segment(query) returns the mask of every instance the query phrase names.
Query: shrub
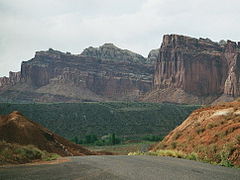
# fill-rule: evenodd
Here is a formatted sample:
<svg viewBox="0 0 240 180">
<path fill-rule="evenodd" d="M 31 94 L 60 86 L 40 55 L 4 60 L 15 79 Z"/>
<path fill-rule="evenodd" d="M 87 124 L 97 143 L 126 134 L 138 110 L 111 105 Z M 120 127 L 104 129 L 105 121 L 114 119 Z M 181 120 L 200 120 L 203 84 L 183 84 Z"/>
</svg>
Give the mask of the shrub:
<svg viewBox="0 0 240 180">
<path fill-rule="evenodd" d="M 181 132 L 176 132 L 173 136 L 173 140 L 177 140 L 182 134 Z"/>
<path fill-rule="evenodd" d="M 31 145 L 27 145 L 29 146 L 23 146 L 16 149 L 14 153 L 16 153 L 23 157 L 24 157 L 31 160 L 38 159 L 42 159 L 44 155 L 43 151 L 42 151 Z"/>
<path fill-rule="evenodd" d="M 199 158 L 197 154 L 193 152 L 191 153 L 186 155 L 185 158 L 191 160 L 197 160 L 195 161 L 199 160 Z"/>
<path fill-rule="evenodd" d="M 211 129 L 215 126 L 211 123 L 209 123 L 206 128 L 209 129 Z"/>
<path fill-rule="evenodd" d="M 170 150 L 159 150 L 157 151 L 150 151 L 145 153 L 143 152 L 138 151 L 136 152 L 131 152 L 127 155 L 144 155 L 159 156 L 167 156 L 181 158 L 185 158 L 186 156 L 186 154 L 180 151 Z"/>
<path fill-rule="evenodd" d="M 203 133 L 205 130 L 205 128 L 202 128 L 200 127 L 196 129 L 196 133 L 199 134 Z"/>
<path fill-rule="evenodd" d="M 198 122 L 193 125 L 196 127 L 197 127 L 201 125 L 199 122 Z"/>
<path fill-rule="evenodd" d="M 186 154 L 180 151 L 170 150 L 159 150 L 155 152 L 149 152 L 149 155 L 163 156 L 167 156 L 180 158 L 184 158 L 186 155 Z"/>
<path fill-rule="evenodd" d="M 229 159 L 228 161 L 229 153 L 225 151 L 223 151 L 219 154 L 221 155 L 221 160 L 220 165 L 228 167 L 232 167 L 233 165 Z"/>
<path fill-rule="evenodd" d="M 163 149 L 167 147 L 167 145 L 162 142 L 160 143 L 159 143 L 158 147 L 159 149 Z"/>
<path fill-rule="evenodd" d="M 144 155 L 145 153 L 138 151 L 136 152 L 131 152 L 127 154 L 129 155 Z"/>
<path fill-rule="evenodd" d="M 45 152 L 45 156 L 43 156 L 42 160 L 47 161 L 55 160 L 60 157 L 58 154 Z"/>
<path fill-rule="evenodd" d="M 233 165 L 231 161 L 229 160 L 229 156 L 233 153 L 234 149 L 232 144 L 228 144 L 224 146 L 222 151 L 220 152 L 221 160 L 220 165 L 228 167 L 232 167 Z"/>
<path fill-rule="evenodd" d="M 237 135 L 236 138 L 237 144 L 240 144 L 240 135 Z"/>
<path fill-rule="evenodd" d="M 174 149 L 177 147 L 177 143 L 176 142 L 172 142 L 171 144 L 171 148 Z"/>
<path fill-rule="evenodd" d="M 0 142 L 0 164 L 6 164 L 10 163 L 13 164 L 26 163 L 31 162 L 35 160 L 53 160 L 59 158 L 57 157 L 61 157 L 58 155 L 53 153 L 49 153 L 45 151 L 42 151 L 36 147 L 32 145 L 28 145 L 24 146 L 21 145 L 8 143 L 4 142 Z"/>
<path fill-rule="evenodd" d="M 159 141 L 163 140 L 163 137 L 162 136 L 154 135 L 147 135 L 143 137 L 143 140 L 150 141 Z"/>
</svg>

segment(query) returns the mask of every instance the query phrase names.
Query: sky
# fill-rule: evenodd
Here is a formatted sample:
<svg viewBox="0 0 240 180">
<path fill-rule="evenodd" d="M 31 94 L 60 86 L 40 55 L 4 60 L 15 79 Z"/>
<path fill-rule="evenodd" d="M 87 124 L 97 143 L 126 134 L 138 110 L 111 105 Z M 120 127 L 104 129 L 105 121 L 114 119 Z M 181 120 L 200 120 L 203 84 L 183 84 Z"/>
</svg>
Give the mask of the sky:
<svg viewBox="0 0 240 180">
<path fill-rule="evenodd" d="M 51 48 L 65 52 L 70 52 L 74 54 L 79 54 L 86 48 L 90 46 L 97 47 L 110 42 L 121 48 L 130 50 L 139 53 L 146 57 L 151 49 L 155 49 L 160 47 L 163 34 L 177 34 L 186 35 L 198 38 L 209 38 L 214 41 L 225 40 L 230 39 L 234 41 L 240 41 L 240 0 L 0 0 L 0 76 L 8 76 L 8 71 L 20 71 L 21 62 L 31 59 L 34 55 L 36 51 L 45 50 Z"/>
</svg>

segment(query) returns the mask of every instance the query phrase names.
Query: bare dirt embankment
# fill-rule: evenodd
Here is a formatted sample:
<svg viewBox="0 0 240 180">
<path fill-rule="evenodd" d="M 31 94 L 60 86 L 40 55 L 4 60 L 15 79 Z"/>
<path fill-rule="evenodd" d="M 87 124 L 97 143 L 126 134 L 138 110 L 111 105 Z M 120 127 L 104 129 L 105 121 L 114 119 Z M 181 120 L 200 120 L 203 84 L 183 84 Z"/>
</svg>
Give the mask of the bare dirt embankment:
<svg viewBox="0 0 240 180">
<path fill-rule="evenodd" d="M 225 165 L 240 165 L 240 102 L 236 101 L 235 102 L 225 103 L 218 105 L 199 109 L 194 111 L 181 125 L 176 128 L 165 137 L 164 140 L 152 148 L 153 151 L 156 151 L 160 149 L 172 149 L 185 152 L 186 153 L 196 153 L 200 159 L 207 161 L 218 163 Z"/>
</svg>

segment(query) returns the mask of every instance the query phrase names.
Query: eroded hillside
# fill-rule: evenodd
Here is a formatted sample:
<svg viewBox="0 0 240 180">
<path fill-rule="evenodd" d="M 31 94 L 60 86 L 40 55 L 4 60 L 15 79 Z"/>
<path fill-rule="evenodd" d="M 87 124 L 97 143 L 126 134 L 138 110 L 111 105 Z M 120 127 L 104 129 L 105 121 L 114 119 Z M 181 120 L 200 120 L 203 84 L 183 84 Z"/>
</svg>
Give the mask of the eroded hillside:
<svg viewBox="0 0 240 180">
<path fill-rule="evenodd" d="M 204 108 L 196 110 L 179 126 L 176 128 L 165 137 L 163 141 L 156 145 L 153 149 L 153 151 L 160 149 L 173 149 L 183 151 L 187 153 L 191 153 L 194 152 L 198 154 L 200 158 L 209 161 L 220 163 L 224 161 L 231 163 L 235 165 L 240 165 L 240 101 L 234 101 L 236 102 L 226 103 L 219 105 Z"/>
<path fill-rule="evenodd" d="M 4 141 L 8 143 L 12 143 L 22 145 L 33 145 L 41 150 L 46 151 L 50 153 L 54 153 L 58 154 L 62 156 L 83 155 L 92 155 L 97 154 L 88 150 L 63 138 L 40 125 L 35 122 L 29 120 L 20 113 L 15 111 L 8 115 L 0 116 L 0 141 Z"/>
</svg>

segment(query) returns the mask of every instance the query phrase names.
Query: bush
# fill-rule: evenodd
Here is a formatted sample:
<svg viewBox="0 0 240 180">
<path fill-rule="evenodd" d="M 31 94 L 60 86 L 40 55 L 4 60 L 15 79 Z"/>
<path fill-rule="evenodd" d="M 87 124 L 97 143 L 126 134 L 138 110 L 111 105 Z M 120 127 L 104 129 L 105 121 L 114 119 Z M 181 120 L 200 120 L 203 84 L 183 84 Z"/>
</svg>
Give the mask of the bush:
<svg viewBox="0 0 240 180">
<path fill-rule="evenodd" d="M 95 143 L 98 139 L 96 135 L 86 135 L 85 138 L 84 144 L 90 144 Z"/>
<path fill-rule="evenodd" d="M 220 165 L 228 167 L 232 167 L 233 165 L 231 161 L 229 159 L 230 156 L 233 152 L 235 150 L 232 144 L 226 144 L 228 145 L 224 145 L 223 149 L 220 153 L 221 159 Z"/>
<path fill-rule="evenodd" d="M 31 160 L 40 159 L 42 159 L 44 157 L 45 153 L 37 148 L 31 145 L 27 145 L 29 146 L 25 146 L 17 148 L 14 153 L 16 153 L 23 157 L 24 157 Z"/>
<path fill-rule="evenodd" d="M 113 134 L 109 134 L 100 138 L 99 138 L 95 135 L 86 135 L 84 139 L 82 140 L 81 140 L 76 137 L 70 140 L 73 142 L 79 144 L 93 144 L 99 146 L 110 145 L 114 145 L 119 144 L 121 143 L 121 139 L 114 134 L 116 133 L 111 133 Z"/>
<path fill-rule="evenodd" d="M 163 136 L 153 135 L 147 135 L 145 136 L 141 139 L 148 141 L 154 141 L 155 142 L 163 140 Z"/>
<path fill-rule="evenodd" d="M 197 160 L 195 161 L 199 160 L 199 158 L 197 154 L 193 152 L 191 153 L 186 155 L 185 158 L 191 160 Z"/>
<path fill-rule="evenodd" d="M 16 164 L 27 163 L 31 162 L 35 160 L 54 160 L 61 156 L 58 155 L 53 153 L 49 153 L 45 151 L 42 151 L 36 147 L 32 145 L 28 145 L 24 146 L 23 145 L 13 144 L 2 141 L 0 141 L 0 164 Z"/>
<path fill-rule="evenodd" d="M 210 123 L 207 125 L 207 129 L 211 129 L 215 126 L 211 123 Z"/>
<path fill-rule="evenodd" d="M 159 150 L 155 152 L 149 152 L 149 155 L 163 156 L 167 156 L 180 158 L 184 158 L 186 155 L 186 154 L 180 151 L 172 150 Z"/>
<path fill-rule="evenodd" d="M 167 156 L 181 158 L 185 158 L 186 156 L 186 154 L 180 151 L 170 150 L 159 150 L 157 151 L 150 151 L 145 153 L 143 152 L 138 151 L 136 152 L 131 152 L 127 155 L 144 155 L 159 156 Z"/>
<path fill-rule="evenodd" d="M 236 138 L 237 144 L 240 144 L 240 135 L 237 135 Z"/>
<path fill-rule="evenodd" d="M 174 149 L 177 147 L 177 143 L 176 142 L 172 142 L 171 144 L 171 148 Z"/>
<path fill-rule="evenodd" d="M 228 167 L 232 167 L 233 165 L 229 159 L 228 161 L 229 153 L 230 152 L 223 151 L 219 154 L 221 155 L 221 160 L 220 165 Z"/>
<path fill-rule="evenodd" d="M 176 132 L 173 136 L 173 140 L 177 140 L 182 134 L 181 132 Z"/>
<path fill-rule="evenodd" d="M 199 134 L 203 133 L 205 130 L 205 128 L 202 128 L 200 127 L 196 129 L 196 133 Z"/>
</svg>

